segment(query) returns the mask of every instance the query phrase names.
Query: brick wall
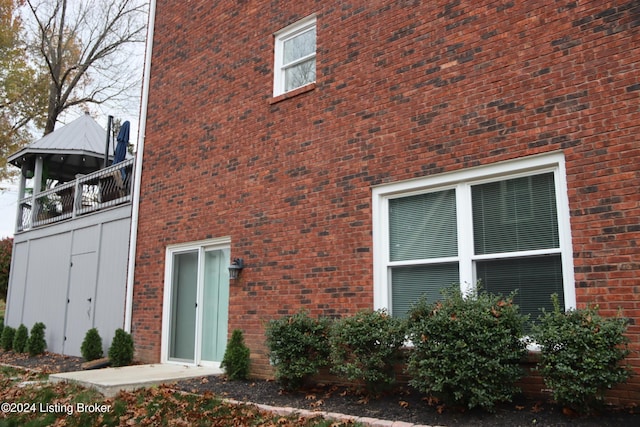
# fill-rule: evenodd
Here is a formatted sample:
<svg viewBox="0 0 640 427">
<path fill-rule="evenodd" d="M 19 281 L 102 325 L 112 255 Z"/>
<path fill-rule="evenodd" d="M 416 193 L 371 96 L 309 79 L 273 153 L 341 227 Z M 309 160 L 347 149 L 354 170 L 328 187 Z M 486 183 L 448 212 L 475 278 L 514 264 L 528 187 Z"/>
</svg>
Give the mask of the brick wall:
<svg viewBox="0 0 640 427">
<path fill-rule="evenodd" d="M 142 183 L 133 309 L 133 331 L 140 360 L 159 361 L 165 253 L 166 245 L 229 235 L 232 257 L 244 257 L 246 266 L 240 279 L 231 283 L 229 330 L 241 328 L 252 351 L 254 375 L 270 376 L 263 335 L 265 320 L 307 308 L 312 314 L 339 316 L 373 306 L 371 186 L 561 149 L 566 157 L 578 306 L 596 302 L 607 316 L 621 312 L 632 320 L 630 334 L 635 378 L 613 396 L 623 400 L 640 400 L 640 219 L 640 142 L 640 4 L 636 1 L 366 1 L 330 1 L 262 2 L 258 1 L 178 2 L 158 0 Z M 317 16 L 317 83 L 290 96 L 273 99 L 273 32 L 315 12 Z"/>
</svg>

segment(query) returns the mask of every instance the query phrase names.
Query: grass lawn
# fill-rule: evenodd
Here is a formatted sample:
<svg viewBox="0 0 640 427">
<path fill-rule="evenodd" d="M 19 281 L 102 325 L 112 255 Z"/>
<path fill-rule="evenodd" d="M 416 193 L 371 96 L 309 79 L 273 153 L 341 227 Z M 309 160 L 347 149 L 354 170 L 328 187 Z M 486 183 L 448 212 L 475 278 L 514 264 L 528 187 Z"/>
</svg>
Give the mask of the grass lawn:
<svg viewBox="0 0 640 427">
<path fill-rule="evenodd" d="M 45 375 L 28 372 L 0 365 L 0 400 L 2 407 L 0 414 L 0 427 L 9 426 L 48 426 L 53 425 L 76 426 L 125 426 L 138 425 L 171 426 L 297 426 L 322 427 L 355 426 L 356 424 L 339 423 L 321 418 L 303 418 L 296 416 L 278 416 L 249 405 L 238 405 L 227 403 L 210 394 L 198 395 L 176 391 L 166 386 L 155 387 L 131 392 L 122 392 L 113 398 L 105 398 L 98 392 L 72 384 L 58 383 L 48 383 Z"/>
</svg>

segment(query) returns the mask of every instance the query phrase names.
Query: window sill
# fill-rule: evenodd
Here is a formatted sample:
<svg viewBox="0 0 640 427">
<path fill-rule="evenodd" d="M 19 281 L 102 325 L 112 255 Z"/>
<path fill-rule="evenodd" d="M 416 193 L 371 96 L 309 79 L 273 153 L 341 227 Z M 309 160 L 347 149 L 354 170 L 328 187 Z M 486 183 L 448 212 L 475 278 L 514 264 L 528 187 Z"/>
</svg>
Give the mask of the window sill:
<svg viewBox="0 0 640 427">
<path fill-rule="evenodd" d="M 271 98 L 269 100 L 269 104 L 275 104 L 284 100 L 295 97 L 304 93 L 312 91 L 316 88 L 316 84 L 317 83 L 313 82 L 293 90 Z"/>
</svg>

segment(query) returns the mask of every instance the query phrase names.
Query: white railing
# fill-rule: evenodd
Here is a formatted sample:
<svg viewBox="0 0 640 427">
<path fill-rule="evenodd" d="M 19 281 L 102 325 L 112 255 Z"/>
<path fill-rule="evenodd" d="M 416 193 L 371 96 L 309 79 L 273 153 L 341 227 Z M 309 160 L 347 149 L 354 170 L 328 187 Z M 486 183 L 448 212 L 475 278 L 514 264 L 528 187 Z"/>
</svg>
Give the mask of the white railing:
<svg viewBox="0 0 640 427">
<path fill-rule="evenodd" d="M 51 189 L 39 193 L 34 197 L 27 197 L 19 201 L 20 207 L 18 212 L 17 231 L 21 231 L 54 223 L 114 206 L 131 201 L 134 159 L 133 158 L 86 175 L 80 175 L 73 181 L 58 185 Z"/>
</svg>

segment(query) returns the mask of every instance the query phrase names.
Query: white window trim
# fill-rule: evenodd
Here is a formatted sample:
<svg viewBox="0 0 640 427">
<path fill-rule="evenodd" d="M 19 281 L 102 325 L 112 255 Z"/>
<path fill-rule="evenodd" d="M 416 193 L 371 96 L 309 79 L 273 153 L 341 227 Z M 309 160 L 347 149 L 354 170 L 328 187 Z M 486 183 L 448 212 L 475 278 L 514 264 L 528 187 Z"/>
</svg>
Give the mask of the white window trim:
<svg viewBox="0 0 640 427">
<path fill-rule="evenodd" d="M 274 77 L 273 96 L 275 97 L 286 93 L 285 86 L 285 72 L 286 68 L 283 64 L 284 43 L 288 40 L 309 29 L 316 26 L 316 17 L 315 14 L 305 18 L 278 31 L 274 35 L 275 42 L 274 47 Z M 295 63 L 287 64 L 289 66 L 305 61 L 316 56 L 317 48 L 316 44 L 316 49 L 313 54 L 299 59 Z"/>
<path fill-rule="evenodd" d="M 169 333 L 171 322 L 171 311 L 173 258 L 174 254 L 194 251 L 198 251 L 200 260 L 206 250 L 225 249 L 230 248 L 231 242 L 230 236 L 221 238 L 211 239 L 178 244 L 167 246 L 165 257 L 165 265 L 163 299 L 162 329 L 161 340 L 161 363 L 196 366 L 202 364 L 219 367 L 219 364 L 213 363 L 204 363 L 196 357 L 193 364 L 186 363 L 182 361 L 173 360 L 169 359 Z M 198 282 L 201 283 L 203 274 L 202 266 L 199 266 L 198 277 Z M 196 336 L 196 342 L 198 347 L 196 350 L 196 355 L 200 352 L 200 347 L 199 337 Z M 202 313 L 198 312 L 197 322 L 201 322 Z M 198 290 L 198 300 L 202 299 L 201 290 Z"/>
<path fill-rule="evenodd" d="M 556 192 L 559 239 L 559 248 L 555 252 L 560 253 L 562 261 L 565 309 L 576 308 L 575 285 L 569 206 L 567 191 L 565 160 L 562 152 L 547 153 L 453 172 L 377 186 L 372 189 L 374 309 L 390 309 L 391 293 L 390 266 L 403 265 L 403 262 L 389 262 L 389 230 L 388 203 L 390 199 L 450 188 L 465 188 L 482 183 L 546 172 L 554 172 Z M 473 261 L 485 258 L 494 258 L 495 254 L 485 256 L 473 254 L 473 226 L 469 215 L 457 215 L 458 237 L 458 256 L 450 259 L 459 263 L 461 291 L 467 294 L 474 292 L 476 280 L 474 276 Z M 471 212 L 471 204 L 470 191 L 456 191 L 457 212 Z M 539 253 L 549 253 L 554 250 L 526 251 L 508 254 L 523 256 Z M 461 260 L 468 260 L 472 262 L 459 262 Z M 416 263 L 412 261 L 404 264 Z"/>
</svg>

